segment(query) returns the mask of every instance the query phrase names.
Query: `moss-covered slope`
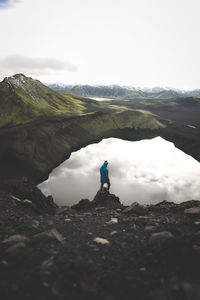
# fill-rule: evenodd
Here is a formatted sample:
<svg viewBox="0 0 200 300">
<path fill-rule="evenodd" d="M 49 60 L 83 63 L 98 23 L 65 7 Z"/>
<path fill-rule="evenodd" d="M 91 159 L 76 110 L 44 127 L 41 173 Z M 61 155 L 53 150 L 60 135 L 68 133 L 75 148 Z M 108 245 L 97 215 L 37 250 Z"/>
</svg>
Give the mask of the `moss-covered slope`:
<svg viewBox="0 0 200 300">
<path fill-rule="evenodd" d="M 88 112 L 87 105 L 94 106 L 95 102 L 88 99 L 85 101 L 83 97 L 78 97 L 70 93 L 62 95 L 50 89 L 39 81 L 27 77 L 22 74 L 17 74 L 13 76 L 5 78 L 0 84 L 0 127 L 7 126 L 13 126 L 29 122 L 39 117 L 45 118 L 51 116 L 67 116 L 80 115 Z"/>
</svg>

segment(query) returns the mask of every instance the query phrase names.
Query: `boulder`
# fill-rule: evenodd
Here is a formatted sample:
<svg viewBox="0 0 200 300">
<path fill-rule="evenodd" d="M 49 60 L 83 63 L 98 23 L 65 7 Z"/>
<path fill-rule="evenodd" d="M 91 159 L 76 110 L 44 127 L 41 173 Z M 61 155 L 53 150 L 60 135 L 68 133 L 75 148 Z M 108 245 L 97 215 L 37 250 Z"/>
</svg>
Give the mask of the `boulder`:
<svg viewBox="0 0 200 300">
<path fill-rule="evenodd" d="M 122 206 L 121 201 L 120 203 L 119 197 L 118 197 L 113 194 L 110 194 L 107 190 L 105 191 L 98 191 L 93 200 L 91 203 L 91 207 L 97 207 L 114 208 L 121 208 Z"/>
<path fill-rule="evenodd" d="M 185 209 L 184 212 L 185 213 L 191 215 L 200 215 L 200 207 L 190 207 L 192 208 Z"/>
<path fill-rule="evenodd" d="M 86 210 L 90 208 L 91 204 L 90 200 L 88 199 L 81 199 L 78 203 L 72 206 L 71 208 L 77 210 L 77 211 Z"/>
<path fill-rule="evenodd" d="M 167 231 L 163 231 L 161 232 L 157 232 L 152 234 L 149 240 L 150 244 L 164 244 L 169 242 L 175 239 L 172 233 Z"/>
<path fill-rule="evenodd" d="M 133 213 L 139 215 L 144 215 L 148 213 L 148 209 L 146 205 L 142 205 L 136 202 L 135 202 L 129 206 L 122 211 L 123 213 L 127 214 L 131 214 Z"/>
</svg>

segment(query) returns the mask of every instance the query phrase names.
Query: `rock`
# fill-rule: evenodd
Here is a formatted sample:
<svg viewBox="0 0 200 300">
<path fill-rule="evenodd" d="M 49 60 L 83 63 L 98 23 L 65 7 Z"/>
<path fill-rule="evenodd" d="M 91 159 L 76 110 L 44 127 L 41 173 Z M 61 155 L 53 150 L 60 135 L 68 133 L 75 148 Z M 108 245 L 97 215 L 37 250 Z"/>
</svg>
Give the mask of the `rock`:
<svg viewBox="0 0 200 300">
<path fill-rule="evenodd" d="M 118 223 L 118 219 L 116 218 L 111 218 L 111 220 L 105 223 L 108 225 L 112 225 Z"/>
<path fill-rule="evenodd" d="M 27 204 L 31 204 L 34 203 L 30 200 L 26 199 L 22 201 L 24 202 L 23 203 Z"/>
<path fill-rule="evenodd" d="M 96 237 L 93 241 L 99 244 L 106 245 L 110 244 L 110 242 L 106 239 L 98 237 Z"/>
<path fill-rule="evenodd" d="M 21 248 L 25 248 L 26 246 L 27 245 L 23 242 L 19 242 L 15 244 L 7 249 L 6 248 L 6 252 L 10 253 L 17 252 L 15 251 Z"/>
<path fill-rule="evenodd" d="M 53 267 L 54 263 L 54 256 L 52 256 L 46 260 L 42 262 L 41 266 L 42 272 L 43 274 L 50 275 L 51 271 L 50 273 L 50 269 Z"/>
<path fill-rule="evenodd" d="M 67 222 L 70 222 L 72 220 L 69 218 L 65 218 L 66 223 Z"/>
<path fill-rule="evenodd" d="M 61 243 L 62 244 L 64 244 L 64 239 L 60 233 L 55 229 L 51 229 L 51 230 L 40 233 L 33 236 L 34 239 L 37 240 L 41 240 L 43 241 L 45 239 L 54 239 Z"/>
<path fill-rule="evenodd" d="M 29 241 L 29 238 L 27 236 L 18 234 L 14 234 L 16 235 L 13 235 L 6 239 L 1 242 L 2 243 L 6 244 L 7 243 L 13 243 L 20 242 Z"/>
<path fill-rule="evenodd" d="M 126 214 L 130 214 L 133 213 L 139 215 L 144 215 L 148 213 L 148 209 L 146 205 L 142 205 L 136 202 L 134 202 L 134 203 L 129 206 L 130 207 L 125 208 L 122 212 Z"/>
<path fill-rule="evenodd" d="M 112 208 L 119 208 L 123 205 L 120 202 L 119 197 L 118 197 L 113 194 L 111 194 L 107 191 L 104 192 L 98 191 L 93 200 L 91 203 L 91 208 L 99 207 Z"/>
<path fill-rule="evenodd" d="M 22 202 L 22 200 L 17 197 L 16 197 L 12 195 L 10 195 L 11 198 L 19 202 Z"/>
<path fill-rule="evenodd" d="M 96 207 L 95 210 L 98 211 L 106 209 L 103 207 Z"/>
<path fill-rule="evenodd" d="M 24 199 L 31 201 L 32 201 L 32 209 L 33 209 L 40 213 L 46 213 L 53 214 L 56 212 L 57 206 L 54 202 L 50 202 L 46 196 L 36 187 L 34 183 L 30 182 L 27 178 L 25 181 L 22 177 L 17 179 L 7 179 L 3 181 L 2 186 L 3 190 L 9 192 L 12 196 L 12 200 L 14 196 L 16 201 L 20 201 L 25 204 L 29 203 L 26 201 L 25 203 Z"/>
<path fill-rule="evenodd" d="M 74 211 L 71 207 L 65 206 L 61 206 L 63 207 L 58 207 L 57 211 L 56 212 L 57 215 L 65 215 L 68 214 L 66 215 L 70 214 L 74 214 L 75 213 L 75 209 Z"/>
<path fill-rule="evenodd" d="M 185 295 L 184 295 L 185 297 L 183 298 L 190 300 L 190 299 L 193 300 L 199 300 L 200 298 L 200 285 L 195 283 L 196 284 L 188 282 L 185 281 L 181 283 L 181 286 Z"/>
<path fill-rule="evenodd" d="M 195 252 L 200 255 L 200 246 L 196 245 L 192 245 L 194 246 L 192 247 Z"/>
<path fill-rule="evenodd" d="M 151 231 L 156 230 L 156 227 L 154 226 L 148 225 L 150 226 L 145 226 L 144 230 L 147 231 Z"/>
<path fill-rule="evenodd" d="M 38 228 L 40 224 L 40 222 L 36 220 L 32 220 L 31 224 L 33 228 Z"/>
<path fill-rule="evenodd" d="M 117 232 L 118 231 L 113 231 L 109 234 L 112 236 L 116 234 Z"/>
<path fill-rule="evenodd" d="M 173 234 L 167 231 L 162 231 L 164 232 L 157 232 L 152 234 L 149 240 L 150 243 L 153 244 L 163 244 L 169 241 L 175 240 L 174 239 L 174 238 Z"/>
<path fill-rule="evenodd" d="M 192 215 L 199 215 L 200 213 L 200 207 L 194 207 L 190 208 L 186 209 L 185 208 L 184 213 Z"/>
<path fill-rule="evenodd" d="M 81 199 L 78 203 L 78 204 L 73 205 L 72 208 L 73 209 L 78 210 L 76 211 L 86 210 L 90 208 L 91 203 L 89 199 Z"/>
</svg>

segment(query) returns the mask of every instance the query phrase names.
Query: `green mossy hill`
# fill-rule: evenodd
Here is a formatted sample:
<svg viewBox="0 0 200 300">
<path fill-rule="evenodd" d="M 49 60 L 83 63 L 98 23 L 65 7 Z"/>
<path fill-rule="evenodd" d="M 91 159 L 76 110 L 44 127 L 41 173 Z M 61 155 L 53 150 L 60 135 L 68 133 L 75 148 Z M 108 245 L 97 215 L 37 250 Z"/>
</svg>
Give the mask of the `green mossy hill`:
<svg viewBox="0 0 200 300">
<path fill-rule="evenodd" d="M 71 94 L 72 95 L 62 95 L 50 89 L 37 80 L 32 79 L 27 77 L 22 74 L 18 74 L 11 77 L 6 77 L 0 84 L 0 127 L 7 126 L 14 126 L 19 124 L 23 124 L 32 120 L 38 117 L 41 117 L 57 115 L 63 115 L 67 116 L 78 115 L 82 114 L 86 112 L 86 108 L 83 100 L 81 100 Z"/>
<path fill-rule="evenodd" d="M 120 124 L 122 120 L 122 128 L 127 124 L 127 127 L 134 125 L 136 129 L 139 123 L 139 128 L 143 127 L 147 128 L 150 123 L 150 129 L 155 129 L 161 125 L 157 123 L 152 126 L 152 119 L 155 124 L 155 116 L 151 115 L 147 115 L 147 111 L 137 111 L 131 108 L 125 107 L 127 106 L 114 105 L 108 102 L 100 102 L 67 92 L 61 94 L 47 87 L 39 81 L 25 76 L 22 74 L 17 74 L 11 77 L 6 77 L 0 84 L 0 128 L 5 127 L 10 127 L 30 122 L 38 118 L 42 119 L 63 118 L 90 114 L 98 111 L 109 112 L 113 114 L 117 114 L 116 119 Z M 125 117 L 121 114 L 127 111 Z"/>
</svg>

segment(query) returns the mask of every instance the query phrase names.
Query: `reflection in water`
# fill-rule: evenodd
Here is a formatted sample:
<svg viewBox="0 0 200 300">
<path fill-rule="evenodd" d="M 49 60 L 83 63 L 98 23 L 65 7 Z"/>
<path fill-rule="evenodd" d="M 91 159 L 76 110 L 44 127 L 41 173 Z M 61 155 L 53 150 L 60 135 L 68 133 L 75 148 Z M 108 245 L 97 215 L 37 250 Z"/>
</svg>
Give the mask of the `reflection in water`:
<svg viewBox="0 0 200 300">
<path fill-rule="evenodd" d="M 92 200 L 100 186 L 100 180 L 99 169 L 106 159 L 109 163 L 108 167 L 111 184 L 110 192 L 115 194 L 120 197 L 121 202 L 126 205 L 130 204 L 135 201 L 148 204 L 155 203 L 165 200 L 179 202 L 194 199 L 200 199 L 200 184 L 199 180 L 200 174 L 200 165 L 198 162 L 175 147 L 173 143 L 168 142 L 158 137 L 151 140 L 144 140 L 137 142 L 124 141 L 119 139 L 113 138 L 106 139 L 97 144 L 90 145 L 76 152 L 72 153 L 71 157 L 54 170 L 50 175 L 48 180 L 38 186 L 46 195 L 52 194 L 56 203 L 63 205 L 70 205 L 76 203 L 81 199 L 86 198 Z"/>
</svg>

